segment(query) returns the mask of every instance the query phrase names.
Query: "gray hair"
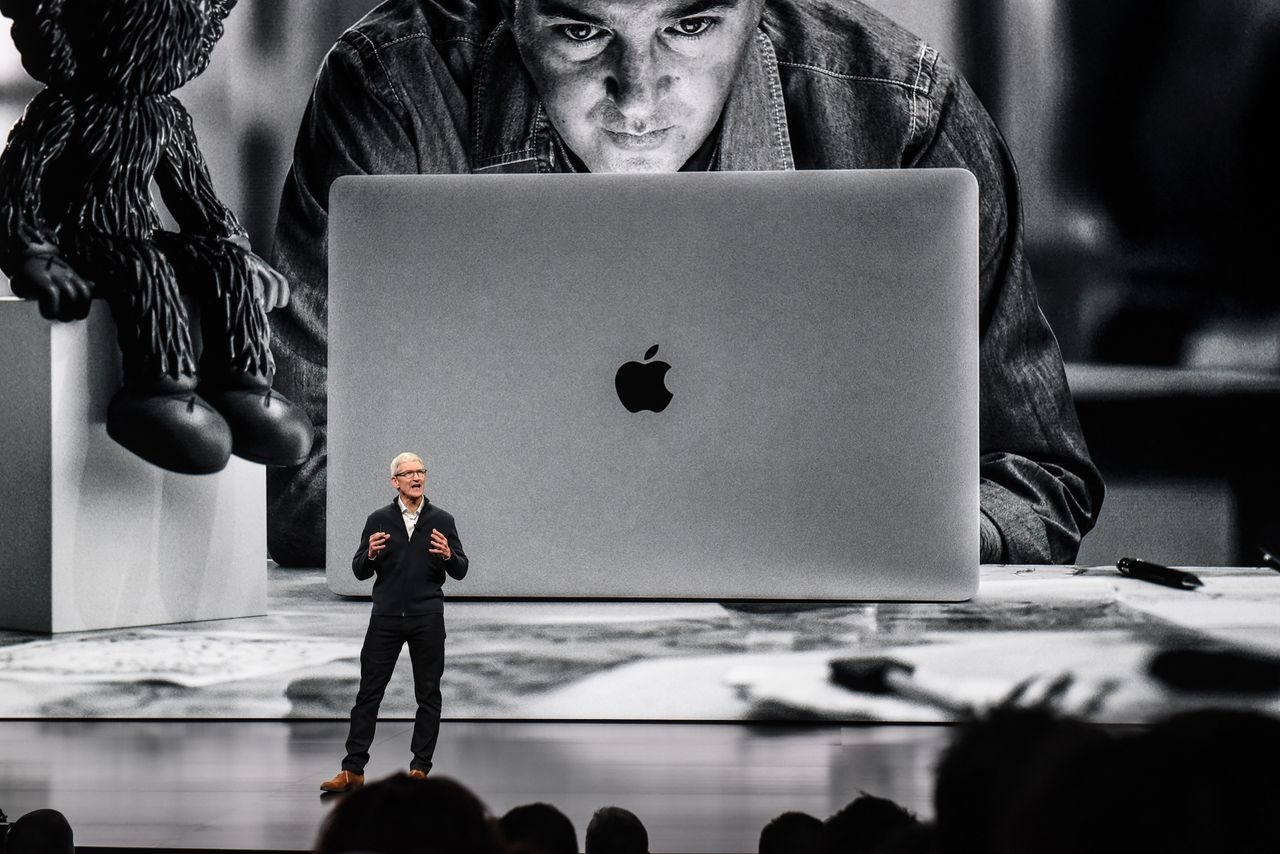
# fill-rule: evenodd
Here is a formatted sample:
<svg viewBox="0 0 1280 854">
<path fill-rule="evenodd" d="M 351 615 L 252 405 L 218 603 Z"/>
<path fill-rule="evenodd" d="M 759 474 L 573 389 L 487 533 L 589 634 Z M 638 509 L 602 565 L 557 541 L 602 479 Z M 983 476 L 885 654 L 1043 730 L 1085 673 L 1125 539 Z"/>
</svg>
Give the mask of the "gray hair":
<svg viewBox="0 0 1280 854">
<path fill-rule="evenodd" d="M 411 460 L 415 460 L 421 463 L 425 466 L 420 456 L 411 452 L 404 452 L 395 456 L 391 462 L 390 467 L 390 473 L 392 477 L 395 477 L 400 466 L 405 462 Z"/>
</svg>

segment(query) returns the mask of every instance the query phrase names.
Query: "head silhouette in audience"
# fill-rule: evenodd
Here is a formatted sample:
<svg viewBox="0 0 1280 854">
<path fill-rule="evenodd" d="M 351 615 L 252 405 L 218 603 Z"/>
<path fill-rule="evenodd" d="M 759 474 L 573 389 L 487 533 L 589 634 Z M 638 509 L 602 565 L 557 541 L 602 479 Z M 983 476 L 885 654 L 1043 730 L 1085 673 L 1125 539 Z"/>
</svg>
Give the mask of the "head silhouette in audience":
<svg viewBox="0 0 1280 854">
<path fill-rule="evenodd" d="M 990 854 L 1009 832 L 1009 821 L 1039 782 L 1057 774 L 1068 758 L 1081 752 L 1098 750 L 1110 743 L 1110 738 L 1099 726 L 1060 716 L 1048 708 L 1001 707 L 961 728 L 942 756 L 935 781 L 935 829 L 937 850 L 942 854 Z"/>
<path fill-rule="evenodd" d="M 342 797 L 323 824 L 316 845 L 316 854 L 343 854 L 347 852 L 365 852 L 369 854 L 504 854 L 505 848 L 495 822 L 491 821 L 484 805 L 477 796 L 456 781 L 443 777 L 411 780 L 406 773 L 397 775 L 362 787 Z"/>
<path fill-rule="evenodd" d="M 826 854 L 873 854 L 898 836 L 914 829 L 921 824 L 915 815 L 891 800 L 864 793 L 831 816 L 824 824 L 822 838 L 822 851 Z"/>
<path fill-rule="evenodd" d="M 63 814 L 54 809 L 39 809 L 26 814 L 9 826 L 7 835 L 0 836 L 0 852 L 7 854 L 75 854 L 72 828 Z"/>
<path fill-rule="evenodd" d="M 560 810 L 550 804 L 538 802 L 514 807 L 499 819 L 499 826 L 503 836 L 512 849 L 523 854 L 578 854 L 579 848 L 575 829 L 570 819 Z"/>
<path fill-rule="evenodd" d="M 779 815 L 765 825 L 760 834 L 758 845 L 758 854 L 820 854 L 822 842 L 823 822 L 814 816 L 800 811 L 789 811 Z"/>
<path fill-rule="evenodd" d="M 1280 719 L 1242 711 L 1200 711 L 1173 716 L 1103 747 L 1096 745 L 1073 753 L 1014 805 L 993 850 L 997 854 L 1034 851 L 1038 854 L 1066 854 L 1084 850 L 1094 854 L 1125 854 L 1146 850 L 1170 854 L 1216 851 L 1249 854 L 1280 851 L 1280 725 Z"/>
<path fill-rule="evenodd" d="M 585 854 L 648 854 L 648 836 L 645 827 L 638 817 L 630 811 L 614 806 L 607 806 L 596 811 L 587 827 L 585 842 Z"/>
</svg>

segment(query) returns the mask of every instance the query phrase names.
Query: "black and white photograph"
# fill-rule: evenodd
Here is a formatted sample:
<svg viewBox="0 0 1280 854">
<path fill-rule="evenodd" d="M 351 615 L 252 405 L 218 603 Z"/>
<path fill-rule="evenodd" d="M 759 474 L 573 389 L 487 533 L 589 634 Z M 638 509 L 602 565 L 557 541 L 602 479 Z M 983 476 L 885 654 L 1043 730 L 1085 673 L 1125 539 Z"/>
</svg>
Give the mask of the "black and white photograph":
<svg viewBox="0 0 1280 854">
<path fill-rule="evenodd" d="M 1273 256 L 1280 236 L 1280 3 L 1267 0 L 765 0 L 0 0 L 0 854 L 287 852 L 326 854 L 1036 854 L 1279 851 L 1280 847 L 1280 297 Z"/>
</svg>

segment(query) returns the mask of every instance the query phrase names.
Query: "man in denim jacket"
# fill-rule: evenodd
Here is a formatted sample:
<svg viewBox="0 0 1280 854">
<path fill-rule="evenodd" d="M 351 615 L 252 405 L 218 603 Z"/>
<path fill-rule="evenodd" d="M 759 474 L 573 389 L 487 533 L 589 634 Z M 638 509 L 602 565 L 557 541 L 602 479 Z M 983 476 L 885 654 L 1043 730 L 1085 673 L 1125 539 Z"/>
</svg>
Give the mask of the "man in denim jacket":
<svg viewBox="0 0 1280 854">
<path fill-rule="evenodd" d="M 327 201 L 330 182 L 343 174 L 961 167 L 975 174 L 980 190 L 980 447 L 982 561 L 1069 564 L 1096 516 L 1104 490 L 1080 432 L 1055 339 L 1038 308 L 1024 251 L 1020 201 L 1014 165 L 998 132 L 968 86 L 936 51 L 876 12 L 851 0 L 389 0 L 344 34 L 324 61 L 304 118 L 281 202 L 274 264 L 294 284 L 290 306 L 275 315 L 276 388 L 305 407 L 318 431 L 311 458 L 299 468 L 269 471 L 269 552 L 284 565 L 323 565 L 326 445 Z"/>
</svg>

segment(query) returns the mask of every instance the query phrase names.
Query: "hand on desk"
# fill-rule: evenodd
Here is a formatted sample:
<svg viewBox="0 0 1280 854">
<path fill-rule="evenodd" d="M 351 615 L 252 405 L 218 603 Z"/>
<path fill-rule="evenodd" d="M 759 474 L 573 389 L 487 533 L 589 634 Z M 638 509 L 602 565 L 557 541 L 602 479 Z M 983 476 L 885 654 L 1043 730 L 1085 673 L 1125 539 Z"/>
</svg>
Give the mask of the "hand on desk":
<svg viewBox="0 0 1280 854">
<path fill-rule="evenodd" d="M 1003 539 L 999 530 L 991 520 L 984 514 L 980 513 L 980 563 L 988 564 L 1001 563 L 1005 561 Z"/>
<path fill-rule="evenodd" d="M 1091 718 L 1101 711 L 1109 697 L 1119 689 L 1120 683 L 1115 679 L 1103 679 L 1099 681 L 1078 680 L 1073 674 L 1064 672 L 1056 675 L 1040 675 L 1027 678 L 1017 683 L 993 708 L 1015 709 L 1033 709 L 1053 712 L 1062 715 Z"/>
<path fill-rule="evenodd" d="M 51 248 L 48 252 L 43 252 L 26 257 L 9 282 L 14 295 L 20 298 L 38 301 L 41 315 L 50 320 L 70 321 L 88 317 L 93 293 L 93 285 L 78 274 L 56 251 Z"/>
</svg>

